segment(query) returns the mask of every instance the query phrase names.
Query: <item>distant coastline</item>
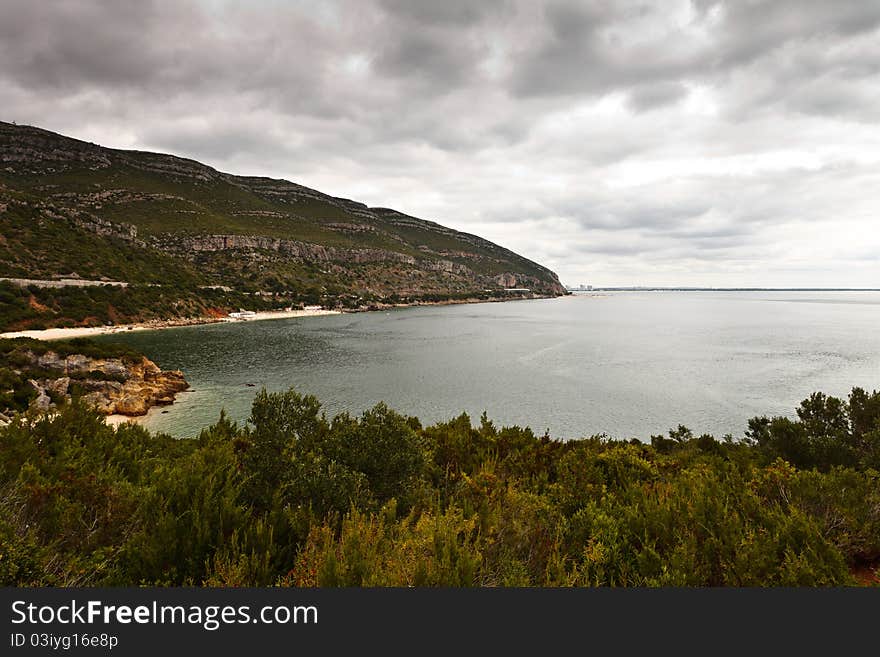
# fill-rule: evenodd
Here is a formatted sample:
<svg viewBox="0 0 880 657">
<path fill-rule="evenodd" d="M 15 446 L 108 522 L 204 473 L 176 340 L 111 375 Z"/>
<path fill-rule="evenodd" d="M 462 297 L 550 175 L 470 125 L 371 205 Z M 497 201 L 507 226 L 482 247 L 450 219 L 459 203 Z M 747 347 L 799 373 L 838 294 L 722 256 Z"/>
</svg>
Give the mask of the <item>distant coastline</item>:
<svg viewBox="0 0 880 657">
<path fill-rule="evenodd" d="M 207 317 L 161 320 L 110 326 L 53 328 L 37 330 L 28 330 L 0 333 L 0 338 L 8 339 L 24 337 L 42 340 L 60 340 L 81 337 L 89 337 L 133 331 L 156 330 L 186 326 L 227 322 L 248 321 L 254 321 L 342 314 L 339 310 L 308 309 L 304 310 L 276 311 L 263 311 L 255 312 L 252 316 L 245 320 L 226 317 L 217 318 Z"/>
<path fill-rule="evenodd" d="M 452 299 L 392 304 L 378 303 L 365 308 L 338 310 L 312 308 L 291 310 L 256 311 L 248 315 L 246 319 L 231 317 L 202 317 L 155 320 L 130 324 L 90 327 L 69 327 L 14 331 L 0 333 L 0 339 L 29 338 L 40 340 L 62 340 L 83 337 L 91 337 L 136 331 L 148 331 L 199 325 L 233 322 L 241 322 L 335 315 L 347 313 L 369 312 L 420 306 L 437 306 L 482 303 L 494 303 L 521 300 L 563 298 L 546 295 L 533 295 L 528 297 L 495 298 L 485 299 L 478 298 Z"/>
</svg>

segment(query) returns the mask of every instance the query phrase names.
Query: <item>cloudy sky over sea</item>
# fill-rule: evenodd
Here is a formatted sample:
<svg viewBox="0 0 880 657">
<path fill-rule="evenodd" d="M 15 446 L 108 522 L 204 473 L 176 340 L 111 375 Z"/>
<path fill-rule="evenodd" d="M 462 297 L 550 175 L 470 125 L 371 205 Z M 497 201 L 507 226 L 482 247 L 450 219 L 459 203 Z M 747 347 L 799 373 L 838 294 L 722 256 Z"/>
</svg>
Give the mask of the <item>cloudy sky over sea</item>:
<svg viewBox="0 0 880 657">
<path fill-rule="evenodd" d="M 880 2 L 781 0 L 726 2 L 672 0 L 631 2 L 404 1 L 298 2 L 3 0 L 0 9 L 0 119 L 31 124 L 109 146 L 156 150 L 188 156 L 229 172 L 287 178 L 329 193 L 396 209 L 487 237 L 555 269 L 565 283 L 647 285 L 879 286 L 880 267 Z"/>
</svg>

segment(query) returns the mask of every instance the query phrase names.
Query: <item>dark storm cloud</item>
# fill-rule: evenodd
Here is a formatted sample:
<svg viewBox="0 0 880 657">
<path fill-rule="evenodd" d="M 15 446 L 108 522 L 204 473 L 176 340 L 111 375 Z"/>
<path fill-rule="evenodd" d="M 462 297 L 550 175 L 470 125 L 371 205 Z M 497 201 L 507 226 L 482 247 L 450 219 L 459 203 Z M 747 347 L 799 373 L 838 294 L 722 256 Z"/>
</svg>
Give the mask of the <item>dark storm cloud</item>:
<svg viewBox="0 0 880 657">
<path fill-rule="evenodd" d="M 288 177 L 326 191 L 400 209 L 494 239 L 575 278 L 652 275 L 724 276 L 725 267 L 757 277 L 800 268 L 786 262 L 814 262 L 846 278 L 848 254 L 856 259 L 849 230 L 880 249 L 876 230 L 880 104 L 880 3 L 771 0 L 753 2 L 669 1 L 383 0 L 322 2 L 130 0 L 3 0 L 0 9 L 0 118 L 36 124 L 109 145 L 171 151 L 237 172 Z M 772 246 L 789 239 L 787 251 Z"/>
<path fill-rule="evenodd" d="M 709 85 L 775 51 L 797 60 L 787 68 L 771 62 L 767 69 L 779 79 L 750 98 L 752 107 L 785 102 L 808 113 L 852 113 L 854 107 L 873 108 L 876 104 L 852 88 L 863 77 L 877 75 L 880 57 L 850 51 L 832 56 L 828 41 L 868 33 L 880 26 L 880 5 L 874 3 L 785 2 L 731 3 L 695 2 L 688 16 L 670 20 L 670 3 L 551 2 L 547 4 L 500 2 L 409 2 L 386 0 L 372 7 L 365 3 L 339 3 L 328 18 L 295 5 L 252 3 L 238 7 L 156 0 L 123 0 L 115 2 L 6 0 L 1 10 L 0 49 L 3 73 L 18 86 L 61 94 L 102 88 L 155 98 L 190 94 L 253 93 L 255 103 L 267 103 L 286 113 L 353 118 L 390 129 L 388 107 L 405 108 L 407 114 L 423 112 L 435 96 L 452 93 L 468 94 L 480 101 L 487 85 L 525 97 L 626 94 L 631 108 L 641 112 L 679 101 L 687 95 L 687 82 Z M 493 44 L 502 49 L 499 78 L 488 75 L 484 66 L 493 57 Z M 360 76 L 349 74 L 358 64 L 364 67 Z M 431 130 L 421 132 L 431 142 Z"/>
<path fill-rule="evenodd" d="M 171 123 L 153 128 L 144 134 L 148 141 L 162 150 L 175 153 L 196 153 L 210 161 L 231 159 L 243 153 L 261 153 L 268 157 L 277 156 L 292 155 L 290 148 L 284 143 L 282 137 L 266 127 L 233 122 L 227 123 L 212 122 L 198 125 L 182 124 L 178 125 Z"/>
<path fill-rule="evenodd" d="M 708 50 L 712 55 L 711 60 L 715 66 L 726 67 L 745 64 L 792 43 L 804 43 L 814 39 L 850 37 L 874 31 L 880 24 L 880 5 L 874 2 L 809 0 L 763 0 L 759 2 L 725 2 L 694 0 L 704 20 L 716 10 L 720 17 L 716 32 L 718 37 L 715 45 Z"/>
<path fill-rule="evenodd" d="M 442 89 L 452 88 L 463 81 L 473 72 L 472 63 L 476 57 L 475 48 L 450 48 L 447 35 L 443 33 L 432 34 L 426 32 L 405 34 L 385 45 L 373 61 L 374 71 L 382 76 L 419 78 L 426 86 L 436 86 Z"/>
<path fill-rule="evenodd" d="M 629 92 L 632 107 L 639 111 L 679 100 L 686 92 L 685 83 L 716 85 L 738 70 L 770 57 L 796 62 L 786 70 L 774 71 L 779 61 L 769 61 L 765 72 L 778 74 L 783 85 L 773 94 L 754 100 L 769 103 L 786 100 L 784 92 L 819 76 L 840 80 L 840 85 L 878 74 L 877 48 L 865 58 L 864 48 L 835 55 L 833 46 L 876 31 L 880 24 L 880 3 L 767 0 L 756 2 L 696 2 L 678 19 L 668 16 L 675 3 L 655 3 L 553 2 L 544 8 L 544 29 L 539 31 L 531 48 L 521 54 L 510 80 L 512 91 L 524 97 L 585 94 L 598 96 L 616 92 Z M 839 107 L 828 101 L 826 109 L 833 112 L 851 109 L 853 105 L 870 106 L 869 102 L 850 93 L 850 105 Z M 639 35 L 639 25 L 649 24 L 652 28 Z M 819 105 L 807 100 L 805 110 Z"/>
<path fill-rule="evenodd" d="M 0 9 L 0 53 L 3 59 L 3 72 L 22 86 L 40 89 L 57 89 L 60 93 L 92 86 L 119 89 L 161 89 L 166 92 L 180 87 L 215 78 L 223 68 L 222 57 L 198 49 L 202 36 L 198 28 L 201 12 L 182 3 L 161 4 L 152 0 L 103 3 L 74 0 L 70 2 L 49 1 L 7 0 Z"/>
<path fill-rule="evenodd" d="M 483 0 L 476 2 L 469 0 L 445 0 L 441 3 L 434 0 L 381 0 L 380 5 L 391 15 L 410 22 L 415 25 L 428 26 L 434 26 L 438 25 L 460 27 L 482 22 L 489 16 L 498 15 L 512 7 L 512 3 L 507 0 Z"/>
<path fill-rule="evenodd" d="M 585 229 L 631 229 L 668 231 L 677 229 L 685 223 L 704 215 L 711 210 L 712 206 L 701 199 L 682 199 L 674 201 L 618 198 L 612 198 L 599 201 L 594 195 L 572 195 L 557 201 L 548 208 L 549 214 L 569 218 Z"/>
<path fill-rule="evenodd" d="M 654 84 L 645 84 L 634 88 L 629 94 L 628 101 L 631 108 L 638 112 L 647 111 L 665 106 L 683 99 L 688 93 L 687 86 L 679 81 L 667 81 Z"/>
<path fill-rule="evenodd" d="M 529 96 L 580 93 L 605 93 L 621 83 L 625 84 L 638 74 L 636 69 L 618 61 L 613 56 L 618 48 L 613 35 L 601 32 L 616 18 L 616 12 L 603 11 L 598 3 L 563 3 L 557 2 L 546 7 L 544 14 L 544 26 L 536 48 L 523 54 L 512 78 L 512 88 L 518 95 Z"/>
<path fill-rule="evenodd" d="M 334 76 L 330 70 L 339 55 L 346 55 L 343 41 L 355 27 L 344 20 L 335 30 L 323 25 L 311 14 L 281 7 L 277 12 L 255 6 L 230 7 L 219 17 L 206 5 L 165 0 L 123 0 L 111 2 L 6 0 L 0 8 L 0 53 L 2 74 L 15 84 L 44 94 L 74 94 L 97 90 L 115 94 L 121 102 L 147 103 L 157 99 L 192 97 L 192 110 L 217 98 L 231 99 L 253 93 L 252 105 L 274 104 L 286 111 L 326 115 L 342 112 L 332 85 Z"/>
</svg>

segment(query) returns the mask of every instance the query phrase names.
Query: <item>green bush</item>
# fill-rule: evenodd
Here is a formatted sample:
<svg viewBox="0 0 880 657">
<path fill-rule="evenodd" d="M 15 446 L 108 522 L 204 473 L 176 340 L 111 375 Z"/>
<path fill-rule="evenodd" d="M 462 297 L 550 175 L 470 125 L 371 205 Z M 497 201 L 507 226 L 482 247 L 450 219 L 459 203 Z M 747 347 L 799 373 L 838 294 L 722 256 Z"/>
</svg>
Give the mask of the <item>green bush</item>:
<svg viewBox="0 0 880 657">
<path fill-rule="evenodd" d="M 316 398 L 291 392 L 257 394 L 248 424 L 241 428 L 224 416 L 193 440 L 178 440 L 131 425 L 108 427 L 97 413 L 74 401 L 51 415 L 21 413 L 0 431 L 0 585 L 432 586 L 830 586 L 854 584 L 853 573 L 872 572 L 880 563 L 880 473 L 876 470 L 879 396 L 855 389 L 847 402 L 814 395 L 802 405 L 798 420 L 754 419 L 743 442 L 691 435 L 683 426 L 646 444 L 595 437 L 562 443 L 517 427 L 496 428 L 485 416 L 474 427 L 467 416 L 427 427 L 380 404 L 357 417 L 342 414 L 328 420 Z M 8 355 L 18 348 L 0 344 L 0 353 Z"/>
</svg>

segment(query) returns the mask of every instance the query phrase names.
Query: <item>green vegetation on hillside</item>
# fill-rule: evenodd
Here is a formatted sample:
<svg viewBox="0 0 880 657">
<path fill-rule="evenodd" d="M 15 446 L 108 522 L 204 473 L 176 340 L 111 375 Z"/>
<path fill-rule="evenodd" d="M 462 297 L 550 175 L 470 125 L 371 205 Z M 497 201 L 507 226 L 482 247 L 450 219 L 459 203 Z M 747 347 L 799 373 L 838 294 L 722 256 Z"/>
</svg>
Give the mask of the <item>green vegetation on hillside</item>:
<svg viewBox="0 0 880 657">
<path fill-rule="evenodd" d="M 203 276 L 189 263 L 152 250 L 138 248 L 120 237 L 109 235 L 101 237 L 71 223 L 63 217 L 44 214 L 32 205 L 10 203 L 4 212 L 0 212 L 0 255 L 1 275 L 5 277 L 41 279 L 74 274 L 84 279 L 123 281 L 136 284 L 159 284 L 195 286 L 204 282 Z"/>
<path fill-rule="evenodd" d="M 563 443 L 518 427 L 498 428 L 484 416 L 475 428 L 467 415 L 428 427 L 381 404 L 359 416 L 324 417 L 317 399 L 294 392 L 257 394 L 248 425 L 239 427 L 224 417 L 194 440 L 178 440 L 128 424 L 113 430 L 95 413 L 75 403 L 62 406 L 57 416 L 22 414 L 0 432 L 0 584 L 9 585 L 414 586 L 767 586 L 786 585 L 825 586 L 877 582 L 880 548 L 880 395 L 855 388 L 847 401 L 816 394 L 799 406 L 798 420 L 755 418 L 743 441 L 692 435 L 684 426 L 644 443 L 591 438 Z"/>
<path fill-rule="evenodd" d="M 379 302 L 473 297 L 508 287 L 526 287 L 543 296 L 565 293 L 554 273 L 544 267 L 486 240 L 383 208 L 371 208 L 286 181 L 228 175 L 196 162 L 168 155 L 108 149 L 35 128 L 0 122 L 0 277 L 49 280 L 66 277 L 126 282 L 132 286 L 109 293 L 113 308 L 125 307 L 127 322 L 159 317 L 203 316 L 217 299 L 204 299 L 206 286 L 230 287 L 234 295 L 219 300 L 223 312 L 245 305 L 257 310 L 253 297 L 273 294 L 273 308 L 304 302 L 357 307 Z M 89 323 L 93 316 L 77 311 L 77 296 L 57 297 L 50 312 L 45 288 L 32 289 L 29 313 L 0 298 L 0 330 Z M 144 291 L 145 287 L 161 287 L 161 293 Z"/>
<path fill-rule="evenodd" d="M 250 295 L 245 293 L 215 289 L 188 290 L 178 286 L 151 286 L 139 285 L 123 288 L 109 285 L 101 286 L 49 288 L 32 285 L 24 287 L 0 281 L 0 316 L 4 320 L 0 327 L 10 331 L 43 329 L 53 327 L 100 326 L 131 323 L 141 321 L 183 319 L 197 317 L 225 316 L 230 310 L 246 307 L 251 310 L 266 310 L 278 308 L 282 301 L 274 296 Z M 315 294 L 306 290 L 294 301 L 285 299 L 284 303 L 317 303 Z"/>
</svg>

